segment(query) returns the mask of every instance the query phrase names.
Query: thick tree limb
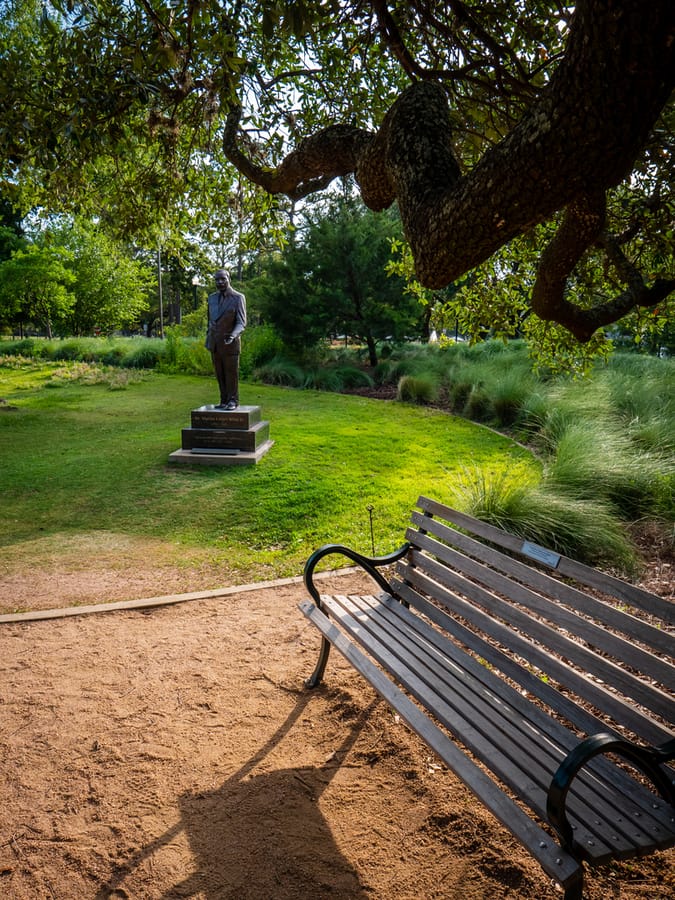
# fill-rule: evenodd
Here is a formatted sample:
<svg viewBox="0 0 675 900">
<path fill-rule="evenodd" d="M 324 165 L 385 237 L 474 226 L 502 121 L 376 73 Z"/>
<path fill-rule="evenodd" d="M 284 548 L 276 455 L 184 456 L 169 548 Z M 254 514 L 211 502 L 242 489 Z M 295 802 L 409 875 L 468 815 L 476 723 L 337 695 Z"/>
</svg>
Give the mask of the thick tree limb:
<svg viewBox="0 0 675 900">
<path fill-rule="evenodd" d="M 557 234 L 542 254 L 532 297 L 532 309 L 540 318 L 559 323 L 565 327 L 581 342 L 588 341 L 597 329 L 616 321 L 636 307 L 652 307 L 663 301 L 675 288 L 675 279 L 657 279 L 648 287 L 641 273 L 624 255 L 617 239 L 603 229 L 605 208 L 604 197 L 593 197 L 574 202 L 568 206 Z M 614 298 L 589 308 L 582 308 L 565 297 L 566 284 L 576 265 L 593 242 L 604 248 L 617 273 L 626 286 L 626 290 Z"/>
<path fill-rule="evenodd" d="M 223 141 L 224 152 L 229 160 L 244 176 L 270 193 L 283 193 L 296 201 L 312 192 L 325 188 L 334 178 L 354 172 L 360 155 L 373 140 L 375 135 L 365 130 L 346 125 L 334 125 L 304 139 L 296 149 L 275 169 L 266 168 L 251 161 L 240 149 L 238 143 L 238 128 L 241 115 L 241 107 L 233 107 L 228 116 Z"/>
<path fill-rule="evenodd" d="M 604 193 L 593 196 L 581 198 L 568 206 L 560 226 L 554 238 L 542 253 L 532 296 L 532 310 L 543 319 L 555 321 L 566 326 L 579 340 L 588 340 L 597 326 L 587 333 L 586 318 L 589 311 L 578 307 L 564 296 L 567 280 L 588 248 L 597 238 L 604 224 L 606 208 Z"/>
<path fill-rule="evenodd" d="M 472 171 L 463 177 L 452 150 L 452 128 L 445 92 L 440 85 L 425 81 L 412 84 L 393 104 L 376 135 L 350 126 L 333 126 L 305 140 L 273 171 L 253 165 L 236 146 L 236 113 L 229 118 L 225 141 L 226 155 L 244 174 L 270 192 L 283 192 L 295 198 L 334 178 L 354 171 L 366 205 L 380 211 L 397 200 L 420 282 L 428 288 L 442 288 L 485 260 L 513 237 L 550 218 L 558 210 L 567 209 L 558 235 L 543 254 L 532 302 L 539 316 L 562 323 L 581 340 L 587 340 L 596 328 L 615 320 L 635 306 L 657 303 L 673 289 L 668 281 L 641 288 L 634 280 L 622 296 L 593 310 L 580 310 L 564 298 L 566 280 L 587 247 L 598 238 L 604 223 L 603 193 L 627 177 L 675 83 L 675 3 L 666 0 L 578 0 L 566 52 L 547 89 L 501 143 L 487 153 Z"/>
</svg>

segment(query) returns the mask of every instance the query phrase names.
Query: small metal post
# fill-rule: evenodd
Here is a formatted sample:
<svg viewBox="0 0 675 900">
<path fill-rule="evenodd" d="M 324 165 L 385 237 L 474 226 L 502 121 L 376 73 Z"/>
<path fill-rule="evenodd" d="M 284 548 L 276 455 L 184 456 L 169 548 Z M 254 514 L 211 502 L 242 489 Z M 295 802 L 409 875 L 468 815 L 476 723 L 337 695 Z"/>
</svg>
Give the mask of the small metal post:
<svg viewBox="0 0 675 900">
<path fill-rule="evenodd" d="M 375 556 L 374 532 L 373 527 L 373 514 L 374 508 L 372 505 L 368 505 L 367 510 L 368 508 L 370 523 L 371 543 L 372 551 L 372 555 Z"/>
</svg>

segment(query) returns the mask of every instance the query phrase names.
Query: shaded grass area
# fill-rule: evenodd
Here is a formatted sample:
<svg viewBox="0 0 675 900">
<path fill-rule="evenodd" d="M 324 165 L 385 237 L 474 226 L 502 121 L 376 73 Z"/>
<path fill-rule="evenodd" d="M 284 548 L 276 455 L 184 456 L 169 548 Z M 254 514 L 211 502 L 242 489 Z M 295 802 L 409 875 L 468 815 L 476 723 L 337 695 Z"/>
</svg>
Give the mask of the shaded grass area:
<svg viewBox="0 0 675 900">
<path fill-rule="evenodd" d="M 169 465 L 168 455 L 180 446 L 181 429 L 189 426 L 191 409 L 215 400 L 213 379 L 146 373 L 120 390 L 107 382 L 85 383 L 52 376 L 55 369 L 36 364 L 0 369 L 0 396 L 6 401 L 0 415 L 0 489 L 3 507 L 0 536 L 5 562 L 22 559 L 23 547 L 34 547 L 36 539 L 87 531 L 144 536 L 172 544 L 176 566 L 204 561 L 222 562 L 229 584 L 299 574 L 308 554 L 323 542 L 337 540 L 371 553 L 371 512 L 376 553 L 388 552 L 400 544 L 409 512 L 421 492 L 449 502 L 461 471 L 470 463 L 496 476 L 504 472 L 534 478 L 540 467 L 530 453 L 498 434 L 436 410 L 378 402 L 364 398 L 256 385 L 243 385 L 242 403 L 260 405 L 276 444 L 257 466 L 213 468 Z"/>
</svg>

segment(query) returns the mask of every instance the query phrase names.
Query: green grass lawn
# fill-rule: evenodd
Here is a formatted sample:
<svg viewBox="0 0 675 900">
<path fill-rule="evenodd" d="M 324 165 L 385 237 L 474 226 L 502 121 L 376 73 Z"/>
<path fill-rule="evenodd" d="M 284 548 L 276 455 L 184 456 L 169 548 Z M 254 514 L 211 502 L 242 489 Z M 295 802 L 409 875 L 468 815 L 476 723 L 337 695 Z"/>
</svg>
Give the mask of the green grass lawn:
<svg viewBox="0 0 675 900">
<path fill-rule="evenodd" d="M 32 363 L 0 371 L 0 492 L 3 514 L 0 521 L 0 543 L 5 561 L 28 560 L 41 540 L 56 548 L 77 533 L 111 533 L 160 540 L 177 566 L 222 561 L 230 584 L 299 574 L 309 553 L 323 542 L 338 541 L 371 553 L 370 505 L 376 553 L 388 553 L 400 544 L 411 509 L 422 492 L 452 503 L 453 486 L 468 468 L 535 478 L 540 466 L 527 451 L 492 431 L 435 410 L 333 394 L 244 384 L 241 403 L 260 405 L 275 444 L 257 466 L 212 467 L 169 464 L 168 455 L 180 446 L 181 429 L 189 426 L 191 409 L 216 400 L 216 383 L 209 378 L 148 373 L 119 391 L 106 384 L 51 378 L 56 366 Z"/>
</svg>

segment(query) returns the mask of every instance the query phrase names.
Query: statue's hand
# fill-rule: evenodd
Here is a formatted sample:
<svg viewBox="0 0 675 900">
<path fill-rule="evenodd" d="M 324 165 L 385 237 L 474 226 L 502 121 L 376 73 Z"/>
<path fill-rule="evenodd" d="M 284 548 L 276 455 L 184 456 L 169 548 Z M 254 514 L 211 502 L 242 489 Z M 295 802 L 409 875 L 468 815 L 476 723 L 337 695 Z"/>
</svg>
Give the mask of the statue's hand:
<svg viewBox="0 0 675 900">
<path fill-rule="evenodd" d="M 227 336 L 224 341 L 225 344 L 228 345 L 234 342 L 234 337 L 230 336 Z"/>
</svg>

